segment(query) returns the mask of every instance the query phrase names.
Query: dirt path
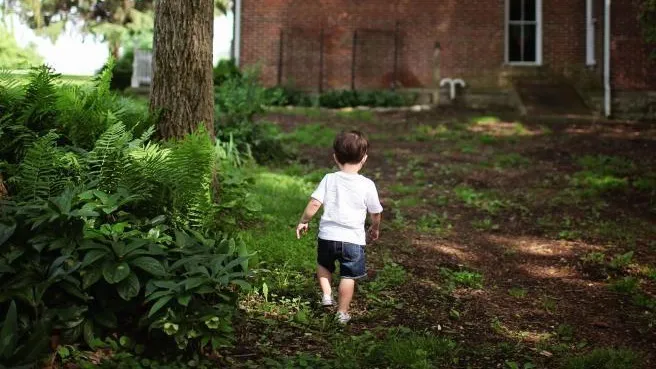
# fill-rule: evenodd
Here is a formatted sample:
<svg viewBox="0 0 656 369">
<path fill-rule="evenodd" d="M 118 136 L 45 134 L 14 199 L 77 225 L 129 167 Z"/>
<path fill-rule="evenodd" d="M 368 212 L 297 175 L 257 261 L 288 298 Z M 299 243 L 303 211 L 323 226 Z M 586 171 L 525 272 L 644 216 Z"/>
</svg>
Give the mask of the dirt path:
<svg viewBox="0 0 656 369">
<path fill-rule="evenodd" d="M 356 309 L 369 319 L 354 320 L 352 332 L 362 332 L 377 326 L 401 325 L 447 335 L 465 347 L 457 366 L 463 368 L 492 368 L 509 361 L 549 368 L 558 367 L 558 359 L 599 347 L 625 347 L 644 354 L 646 368 L 656 367 L 656 268 L 656 126 L 623 123 L 516 121 L 510 117 L 451 111 L 387 114 L 366 122 L 327 116 L 320 119 L 301 116 L 273 115 L 267 117 L 288 132 L 313 122 L 336 129 L 356 127 L 366 132 L 373 143 L 365 174 L 376 181 L 385 207 L 385 227 L 379 244 L 369 247 L 372 275 L 387 263 L 397 263 L 410 273 L 410 280 L 387 297 L 397 304 L 380 315 L 367 299 L 359 299 Z M 301 147 L 301 158 L 321 168 L 331 166 L 330 154 L 325 148 Z"/>
</svg>

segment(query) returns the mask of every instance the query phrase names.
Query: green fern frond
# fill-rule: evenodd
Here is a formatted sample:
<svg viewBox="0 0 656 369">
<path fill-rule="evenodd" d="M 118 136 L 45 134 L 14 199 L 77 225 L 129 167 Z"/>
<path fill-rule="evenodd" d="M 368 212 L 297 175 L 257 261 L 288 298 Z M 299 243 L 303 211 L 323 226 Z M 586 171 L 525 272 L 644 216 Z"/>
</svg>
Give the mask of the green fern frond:
<svg viewBox="0 0 656 369">
<path fill-rule="evenodd" d="M 25 90 L 25 93 L 20 104 L 20 112 L 18 118 L 17 123 L 23 124 L 35 132 L 44 132 L 55 128 L 57 112 L 56 108 L 57 96 L 57 89 L 56 82 L 61 75 L 55 73 L 55 71 L 46 65 L 32 69 L 30 73 L 29 82 Z"/>
<path fill-rule="evenodd" d="M 112 123 L 108 129 L 100 136 L 91 152 L 87 155 L 88 175 L 92 180 L 98 181 L 98 188 L 106 192 L 112 193 L 116 191 L 125 172 L 125 164 L 124 151 L 128 143 L 132 138 L 130 133 L 126 131 L 125 127 L 122 123 L 117 121 L 115 117 L 108 113 L 107 120 Z"/>
<path fill-rule="evenodd" d="M 66 181 L 62 180 L 58 165 L 62 159 L 63 155 L 62 151 L 57 148 L 56 143 L 59 136 L 52 132 L 36 140 L 28 150 L 23 161 L 19 164 L 17 176 L 11 181 L 16 184 L 16 191 L 11 193 L 17 193 L 16 199 L 20 201 L 31 201 L 41 199 L 46 199 L 63 188 Z"/>
</svg>

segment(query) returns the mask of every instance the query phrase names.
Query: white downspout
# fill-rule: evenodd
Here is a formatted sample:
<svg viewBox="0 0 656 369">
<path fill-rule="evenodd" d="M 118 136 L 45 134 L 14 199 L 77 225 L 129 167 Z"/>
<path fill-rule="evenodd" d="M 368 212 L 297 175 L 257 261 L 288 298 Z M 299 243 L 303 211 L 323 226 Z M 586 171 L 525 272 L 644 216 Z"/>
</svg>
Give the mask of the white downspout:
<svg viewBox="0 0 656 369">
<path fill-rule="evenodd" d="M 594 0 L 586 0 L 586 22 L 587 26 L 586 31 L 586 65 L 591 67 L 596 65 L 595 50 L 595 26 L 596 20 L 594 17 Z"/>
<path fill-rule="evenodd" d="M 234 47 L 233 45 L 234 51 L 234 60 L 236 65 L 239 66 L 240 64 L 240 59 L 241 37 L 241 26 L 242 0 L 235 0 L 234 11 L 234 35 L 233 39 Z"/>
<path fill-rule="evenodd" d="M 605 0 L 604 44 L 604 77 L 605 99 L 605 117 L 611 117 L 611 100 L 610 67 L 611 57 L 610 59 L 611 45 L 611 0 Z"/>
</svg>

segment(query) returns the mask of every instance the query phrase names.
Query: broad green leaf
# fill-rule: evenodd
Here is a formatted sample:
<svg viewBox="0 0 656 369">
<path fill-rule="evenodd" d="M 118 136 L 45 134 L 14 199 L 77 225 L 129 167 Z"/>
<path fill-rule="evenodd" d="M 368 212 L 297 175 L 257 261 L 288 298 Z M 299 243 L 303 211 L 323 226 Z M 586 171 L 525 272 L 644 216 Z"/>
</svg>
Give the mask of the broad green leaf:
<svg viewBox="0 0 656 369">
<path fill-rule="evenodd" d="M 117 285 L 117 290 L 119 294 L 124 300 L 128 301 L 137 296 L 140 289 L 140 285 L 139 280 L 135 273 L 130 273 L 128 277 Z"/>
<path fill-rule="evenodd" d="M 113 311 L 109 309 L 101 309 L 100 311 L 94 314 L 93 318 L 101 325 L 107 328 L 113 329 L 117 327 L 117 318 Z"/>
<path fill-rule="evenodd" d="M 156 301 L 156 302 L 152 307 L 149 312 L 148 316 L 149 318 L 151 317 L 166 305 L 173 297 L 174 296 L 165 296 Z"/>
<path fill-rule="evenodd" d="M 186 295 L 178 296 L 177 299 L 178 303 L 183 306 L 188 306 L 189 302 L 191 301 L 191 297 L 193 297 L 189 294 L 184 294 Z"/>
<path fill-rule="evenodd" d="M 103 269 L 103 275 L 106 281 L 111 284 L 115 284 L 119 282 L 128 277 L 130 273 L 130 268 L 128 264 L 124 262 L 118 263 L 106 263 Z"/>
<path fill-rule="evenodd" d="M 196 278 L 190 278 L 184 281 L 185 289 L 188 291 L 197 287 L 203 284 L 206 280 L 205 278 L 198 277 Z"/>
<path fill-rule="evenodd" d="M 146 302 L 150 302 L 151 301 L 156 300 L 164 296 L 171 295 L 175 294 L 173 293 L 175 292 L 168 290 L 164 290 L 166 291 L 158 291 L 151 294 L 145 299 Z"/>
<path fill-rule="evenodd" d="M 122 254 L 118 255 L 122 257 L 124 256 L 128 256 L 132 254 L 136 251 L 142 248 L 150 242 L 149 240 L 141 239 L 137 239 L 128 243 L 128 245 L 122 250 Z"/>
<path fill-rule="evenodd" d="M 92 321 L 88 320 L 87 319 L 83 325 L 83 337 L 88 346 L 93 348 L 93 343 L 95 336 L 94 331 L 94 327 Z"/>
<path fill-rule="evenodd" d="M 97 267 L 86 270 L 85 270 L 82 276 L 82 288 L 86 290 L 87 289 L 91 286 L 97 283 L 101 278 L 103 274 L 103 269 L 98 267 Z"/>
<path fill-rule="evenodd" d="M 8 225 L 0 223 L 0 245 L 2 245 L 12 236 L 15 231 L 16 227 L 16 224 L 10 225 Z"/>
<path fill-rule="evenodd" d="M 82 262 L 82 266 L 83 268 L 88 266 L 94 263 L 104 257 L 108 255 L 108 251 L 104 250 L 93 249 L 86 254 Z"/>
<path fill-rule="evenodd" d="M 120 240 L 116 241 L 113 241 L 111 244 L 113 250 L 115 254 L 118 258 L 122 258 L 125 254 L 126 246 L 125 242 L 124 242 Z"/>
<path fill-rule="evenodd" d="M 167 274 L 162 264 L 157 260 L 151 257 L 143 256 L 144 257 L 139 257 L 130 261 L 130 265 L 141 269 L 150 274 L 154 276 L 163 276 Z"/>
<path fill-rule="evenodd" d="M 18 325 L 16 304 L 13 300 L 10 304 L 7 314 L 4 321 L 2 330 L 0 332 L 0 357 L 4 355 L 9 356 L 13 354 L 16 346 L 17 341 Z"/>
<path fill-rule="evenodd" d="M 249 290 L 251 289 L 251 285 L 247 282 L 243 280 L 239 279 L 235 279 L 229 282 L 236 285 L 237 285 L 243 289 L 244 290 Z"/>
<path fill-rule="evenodd" d="M 164 215 L 160 215 L 154 218 L 149 221 L 151 225 L 157 225 L 164 222 L 166 220 L 166 216 Z"/>
</svg>

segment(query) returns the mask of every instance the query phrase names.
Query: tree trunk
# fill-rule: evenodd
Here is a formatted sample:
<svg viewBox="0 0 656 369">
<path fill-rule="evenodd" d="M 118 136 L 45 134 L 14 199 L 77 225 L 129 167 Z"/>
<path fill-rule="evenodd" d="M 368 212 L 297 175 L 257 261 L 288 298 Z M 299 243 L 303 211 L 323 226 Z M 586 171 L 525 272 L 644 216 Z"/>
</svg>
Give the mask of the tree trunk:
<svg viewBox="0 0 656 369">
<path fill-rule="evenodd" d="M 213 72 L 212 56 L 213 48 L 213 34 L 214 4 L 213 0 L 157 0 L 155 8 L 153 59 L 153 75 L 150 102 L 150 110 L 160 110 L 158 133 L 160 138 L 180 138 L 196 130 L 200 122 L 204 124 L 209 134 L 213 137 L 214 103 Z"/>
</svg>

